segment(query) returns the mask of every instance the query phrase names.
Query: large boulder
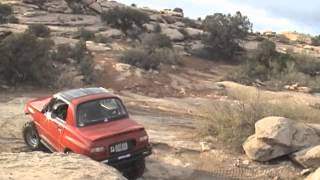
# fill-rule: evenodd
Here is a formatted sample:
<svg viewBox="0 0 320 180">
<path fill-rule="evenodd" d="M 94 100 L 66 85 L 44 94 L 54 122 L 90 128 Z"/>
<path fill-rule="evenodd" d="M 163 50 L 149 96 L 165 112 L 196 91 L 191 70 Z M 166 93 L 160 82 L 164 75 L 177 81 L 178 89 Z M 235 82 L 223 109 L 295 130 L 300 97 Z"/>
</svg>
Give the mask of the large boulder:
<svg viewBox="0 0 320 180">
<path fill-rule="evenodd" d="M 100 4 L 95 0 L 81 0 L 81 2 L 85 4 L 87 6 L 93 10 L 98 13 L 102 13 L 103 10 Z"/>
<path fill-rule="evenodd" d="M 204 33 L 203 30 L 192 28 L 188 27 L 190 28 L 185 28 L 186 33 L 187 31 L 188 36 L 190 36 L 192 38 L 198 38 Z"/>
<path fill-rule="evenodd" d="M 294 151 L 320 144 L 320 138 L 315 130 L 311 127 L 306 124 L 296 122 L 292 120 L 286 118 L 278 117 L 269 117 L 261 120 L 256 123 L 255 126 L 256 135 L 258 139 L 265 141 L 271 144 L 278 144 L 289 147 Z"/>
<path fill-rule="evenodd" d="M 258 161 L 262 161 L 262 162 L 270 160 L 287 154 L 291 152 L 290 147 L 286 147 L 281 145 L 275 144 L 271 145 L 265 142 L 260 140 L 254 135 L 252 137 L 251 135 L 243 145 L 244 151 L 245 149 L 246 154 L 250 159 Z"/>
<path fill-rule="evenodd" d="M 144 24 L 143 26 L 146 30 L 146 31 L 150 33 L 155 31 L 156 29 L 156 25 L 152 24 Z"/>
<path fill-rule="evenodd" d="M 100 32 L 95 35 L 100 35 L 106 38 L 119 38 L 123 37 L 124 34 L 122 33 L 123 32 L 117 29 L 110 29 L 102 32 Z"/>
<path fill-rule="evenodd" d="M 320 167 L 320 145 L 317 146 L 305 149 L 295 153 L 290 156 L 294 161 L 298 163 L 305 168 L 316 168 Z"/>
<path fill-rule="evenodd" d="M 171 28 L 166 27 L 162 27 L 162 33 L 166 35 L 173 41 L 183 41 L 185 37 L 184 36 L 179 30 Z"/>
<path fill-rule="evenodd" d="M 33 153 L 0 153 L 0 170 L 0 179 L 12 179 L 19 180 L 28 179 L 39 180 L 43 179 L 58 180 L 64 179 L 68 180 L 75 179 L 97 179 L 120 180 L 126 180 L 118 171 L 111 167 L 92 160 L 89 158 L 80 155 L 74 154 L 69 155 L 56 153 L 51 154 L 36 152 Z"/>
<path fill-rule="evenodd" d="M 305 180 L 319 180 L 320 178 L 320 168 L 318 168 L 314 173 L 308 176 Z"/>
<path fill-rule="evenodd" d="M 255 125 L 255 135 L 247 139 L 247 141 L 242 145 L 248 157 L 253 160 L 260 161 L 266 161 L 274 159 L 291 153 L 297 151 L 320 144 L 320 137 L 317 133 L 315 129 L 306 124 L 301 123 L 297 123 L 294 121 L 286 118 L 278 117 L 268 117 L 258 121 Z"/>
</svg>

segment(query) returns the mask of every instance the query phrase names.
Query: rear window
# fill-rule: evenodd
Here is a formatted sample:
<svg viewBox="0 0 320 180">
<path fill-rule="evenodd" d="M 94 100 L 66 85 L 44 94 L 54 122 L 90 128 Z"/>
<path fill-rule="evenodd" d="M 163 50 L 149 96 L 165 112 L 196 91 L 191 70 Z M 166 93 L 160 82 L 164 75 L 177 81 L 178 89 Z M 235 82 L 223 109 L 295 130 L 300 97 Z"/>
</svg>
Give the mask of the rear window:
<svg viewBox="0 0 320 180">
<path fill-rule="evenodd" d="M 102 99 L 86 102 L 79 105 L 78 104 L 77 111 L 77 122 L 79 127 L 83 127 L 94 124 L 101 123 L 105 123 L 111 121 L 118 120 L 124 118 L 128 116 L 128 114 L 124 106 L 120 100 L 116 98 L 105 98 L 107 99 Z"/>
</svg>

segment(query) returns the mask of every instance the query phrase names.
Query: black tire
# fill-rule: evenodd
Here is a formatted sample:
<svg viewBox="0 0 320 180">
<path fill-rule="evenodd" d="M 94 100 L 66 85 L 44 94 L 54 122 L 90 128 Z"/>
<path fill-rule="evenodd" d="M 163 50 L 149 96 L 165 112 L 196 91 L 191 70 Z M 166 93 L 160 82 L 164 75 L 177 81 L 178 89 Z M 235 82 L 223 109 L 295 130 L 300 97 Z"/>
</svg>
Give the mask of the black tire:
<svg viewBox="0 0 320 180">
<path fill-rule="evenodd" d="M 130 180 L 136 180 L 138 178 L 143 176 L 145 169 L 145 160 L 144 158 L 139 160 L 138 160 L 132 163 L 132 168 L 130 168 L 126 173 L 125 171 L 124 176 Z"/>
<path fill-rule="evenodd" d="M 44 149 L 43 148 L 43 144 L 42 146 L 41 140 L 38 133 L 34 123 L 31 121 L 29 121 L 24 125 L 23 130 L 23 136 L 24 140 L 27 145 L 32 151 L 36 151 Z"/>
</svg>

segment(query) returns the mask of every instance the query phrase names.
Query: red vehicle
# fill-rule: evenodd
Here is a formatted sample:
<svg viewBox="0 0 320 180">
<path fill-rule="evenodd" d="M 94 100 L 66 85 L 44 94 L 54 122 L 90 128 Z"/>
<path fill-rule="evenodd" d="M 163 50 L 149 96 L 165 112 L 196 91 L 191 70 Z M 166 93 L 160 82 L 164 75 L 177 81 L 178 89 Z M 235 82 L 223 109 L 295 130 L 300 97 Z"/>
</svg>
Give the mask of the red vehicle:
<svg viewBox="0 0 320 180">
<path fill-rule="evenodd" d="M 53 152 L 76 153 L 85 155 L 97 161 L 116 167 L 128 177 L 138 177 L 143 174 L 145 166 L 145 157 L 150 155 L 152 151 L 149 142 L 148 136 L 143 126 L 130 119 L 129 115 L 120 98 L 113 95 L 103 88 L 85 88 L 81 89 L 70 90 L 58 93 L 52 96 L 39 98 L 28 102 L 25 108 L 25 113 L 32 116 L 32 120 L 26 123 L 23 129 L 23 134 L 26 144 L 33 150 L 39 150 L 44 146 Z"/>
</svg>

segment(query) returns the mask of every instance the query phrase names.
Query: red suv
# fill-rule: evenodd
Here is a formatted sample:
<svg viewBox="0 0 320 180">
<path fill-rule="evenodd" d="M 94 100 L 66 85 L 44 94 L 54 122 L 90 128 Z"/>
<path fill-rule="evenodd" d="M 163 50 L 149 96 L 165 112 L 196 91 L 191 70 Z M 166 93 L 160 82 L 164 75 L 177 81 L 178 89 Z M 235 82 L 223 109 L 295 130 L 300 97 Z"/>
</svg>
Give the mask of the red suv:
<svg viewBox="0 0 320 180">
<path fill-rule="evenodd" d="M 128 177 L 133 178 L 139 177 L 143 174 L 145 166 L 145 157 L 151 154 L 151 148 L 148 136 L 143 126 L 130 119 L 129 115 L 124 105 L 119 97 L 113 95 L 103 88 L 84 88 L 80 89 L 70 90 L 58 93 L 52 96 L 35 99 L 28 102 L 25 108 L 25 113 L 32 116 L 32 121 L 27 122 L 23 129 L 23 134 L 26 144 L 33 150 L 39 150 L 44 146 L 53 152 L 76 153 L 85 155 L 97 161 L 116 167 Z"/>
</svg>

